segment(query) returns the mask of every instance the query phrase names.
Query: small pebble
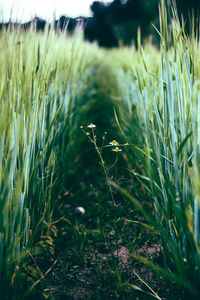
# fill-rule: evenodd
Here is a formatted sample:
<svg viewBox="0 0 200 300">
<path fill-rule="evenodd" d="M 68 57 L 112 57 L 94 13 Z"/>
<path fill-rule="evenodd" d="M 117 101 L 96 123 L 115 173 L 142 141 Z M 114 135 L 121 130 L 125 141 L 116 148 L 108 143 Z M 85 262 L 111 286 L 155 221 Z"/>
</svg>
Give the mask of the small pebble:
<svg viewBox="0 0 200 300">
<path fill-rule="evenodd" d="M 75 210 L 76 212 L 81 214 L 85 214 L 85 209 L 82 207 L 76 207 Z"/>
</svg>

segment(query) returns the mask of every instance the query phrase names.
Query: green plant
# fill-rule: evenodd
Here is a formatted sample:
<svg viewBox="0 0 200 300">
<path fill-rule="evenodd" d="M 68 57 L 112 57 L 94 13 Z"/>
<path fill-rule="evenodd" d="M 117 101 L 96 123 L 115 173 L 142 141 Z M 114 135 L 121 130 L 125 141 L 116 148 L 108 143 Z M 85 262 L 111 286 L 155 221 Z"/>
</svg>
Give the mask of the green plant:
<svg viewBox="0 0 200 300">
<path fill-rule="evenodd" d="M 138 200 L 131 197 L 129 193 L 125 194 L 138 206 L 141 211 L 160 233 L 160 239 L 164 256 L 164 266 L 195 297 L 199 297 L 199 284 L 200 274 L 199 270 L 200 260 L 199 235 L 199 189 L 197 184 L 199 176 L 199 89 L 198 85 L 199 75 L 196 65 L 199 58 L 199 42 L 193 36 L 191 40 L 185 36 L 184 28 L 180 26 L 174 9 L 173 13 L 174 18 L 171 33 L 168 27 L 167 15 L 164 1 L 161 1 L 160 17 L 161 27 L 161 37 L 160 66 L 153 74 L 145 58 L 146 53 L 141 47 L 140 54 L 141 64 L 135 67 L 131 75 L 125 75 L 126 85 L 122 86 L 124 106 L 124 118 L 128 123 L 121 121 L 121 126 L 123 133 L 131 145 L 133 154 L 137 159 L 137 167 L 130 170 L 134 177 L 145 187 L 154 208 L 153 215 L 147 214 L 140 205 Z M 169 47 L 169 40 L 172 40 L 172 47 Z"/>
<path fill-rule="evenodd" d="M 82 62 L 83 53 L 79 46 L 81 42 L 81 36 L 79 32 L 75 39 L 66 39 L 63 34 L 55 34 L 53 29 L 45 31 L 43 35 L 38 35 L 33 27 L 26 33 L 18 29 L 9 28 L 3 30 L 0 35 L 1 44 L 0 89 L 0 209 L 0 275 L 1 279 L 0 294 L 10 297 L 22 292 L 19 288 L 23 262 L 32 247 L 40 242 L 42 236 L 48 236 L 50 233 L 55 199 L 61 194 L 70 172 L 71 164 L 69 160 L 73 145 L 73 136 L 79 124 L 71 122 L 72 114 L 76 109 L 73 99 L 84 88 L 78 85 L 79 79 L 90 64 L 91 59 L 88 55 Z M 7 288 L 8 295 L 4 295 L 5 285 Z M 80 59 L 75 62 L 76 56 Z"/>
</svg>

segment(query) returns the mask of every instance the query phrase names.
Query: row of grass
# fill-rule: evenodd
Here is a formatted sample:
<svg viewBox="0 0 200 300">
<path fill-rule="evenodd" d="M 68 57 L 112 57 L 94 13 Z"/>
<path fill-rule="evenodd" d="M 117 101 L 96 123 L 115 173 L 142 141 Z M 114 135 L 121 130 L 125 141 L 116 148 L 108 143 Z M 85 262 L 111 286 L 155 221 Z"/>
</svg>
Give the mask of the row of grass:
<svg viewBox="0 0 200 300">
<path fill-rule="evenodd" d="M 129 142 L 134 159 L 137 157 L 137 165 L 129 171 L 145 188 L 154 209 L 151 214 L 144 212 L 139 200 L 130 195 L 128 191 L 122 190 L 143 212 L 148 220 L 160 234 L 160 242 L 163 248 L 164 264 L 163 273 L 168 277 L 176 280 L 180 283 L 195 297 L 199 298 L 200 262 L 200 247 L 199 206 L 200 202 L 199 185 L 199 160 L 200 114 L 199 73 L 198 64 L 200 57 L 199 41 L 194 36 L 186 38 L 183 27 L 179 24 L 175 10 L 173 10 L 173 20 L 171 28 L 167 28 L 168 22 L 164 2 L 162 0 L 160 13 L 161 19 L 161 43 L 160 50 L 156 57 L 156 61 L 149 62 L 149 52 L 141 47 L 138 51 L 139 63 L 134 65 L 134 69 L 127 71 L 120 71 L 120 78 L 122 93 L 122 116 L 121 127 L 123 134 Z M 160 267 L 154 266 L 155 270 L 161 271 Z"/>
<path fill-rule="evenodd" d="M 73 168 L 72 155 L 78 122 L 72 118 L 75 104 L 74 99 L 85 89 L 83 77 L 94 59 L 96 46 L 92 47 L 86 45 L 82 46 L 81 33 L 74 38 L 68 38 L 63 34 L 57 34 L 52 30 L 47 30 L 42 34 L 37 34 L 33 27 L 27 33 L 11 28 L 0 33 L 0 149 L 0 276 L 1 280 L 0 289 L 0 295 L 10 298 L 10 288 L 12 288 L 12 295 L 16 294 L 20 283 L 20 276 L 22 263 L 29 255 L 31 247 L 40 241 L 41 236 L 48 236 L 53 223 L 52 216 L 55 201 L 62 191 L 69 175 Z"/>
</svg>

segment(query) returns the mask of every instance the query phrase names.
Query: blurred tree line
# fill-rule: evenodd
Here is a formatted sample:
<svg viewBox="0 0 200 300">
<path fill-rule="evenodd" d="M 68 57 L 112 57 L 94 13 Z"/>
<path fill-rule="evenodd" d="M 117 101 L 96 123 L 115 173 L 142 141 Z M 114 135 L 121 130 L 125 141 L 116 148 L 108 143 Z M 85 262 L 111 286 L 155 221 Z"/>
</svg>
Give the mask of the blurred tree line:
<svg viewBox="0 0 200 300">
<path fill-rule="evenodd" d="M 91 6 L 92 16 L 87 18 L 83 17 L 71 18 L 66 16 L 62 16 L 57 20 L 54 21 L 54 27 L 58 30 L 66 30 L 70 33 L 73 33 L 76 26 L 81 25 L 84 30 L 84 36 L 86 40 L 98 42 L 99 46 L 108 48 L 113 47 L 117 47 L 121 44 L 126 45 L 130 45 L 133 41 L 137 44 L 138 27 L 140 28 L 141 36 L 141 41 L 152 35 L 153 42 L 159 43 L 159 37 L 152 25 L 153 23 L 159 30 L 159 18 L 158 7 L 161 0 L 114 0 L 106 4 L 100 1 L 94 1 Z M 180 20 L 183 18 L 185 23 L 185 29 L 186 33 L 190 33 L 191 16 L 194 15 L 194 22 L 198 23 L 200 7 L 200 0 L 175 0 Z M 25 29 L 30 28 L 31 24 L 34 23 L 37 31 L 43 30 L 48 23 L 44 20 L 36 17 L 34 20 L 23 24 L 14 23 L 15 26 L 21 26 Z M 170 12 L 170 5 L 172 0 L 165 0 Z M 10 22 L 5 24 L 0 23 L 0 30 L 2 26 L 9 26 Z M 199 29 L 197 25 L 197 33 L 199 33 Z"/>
<path fill-rule="evenodd" d="M 132 41 L 132 40 L 136 40 L 137 36 L 138 26 L 141 30 L 142 37 L 145 37 L 153 33 L 151 22 L 157 25 L 158 21 L 158 0 L 151 0 L 147 1 L 143 0 L 129 0 L 125 1 L 119 0 L 115 0 L 109 4 L 105 4 L 102 2 L 96 1 L 91 5 L 91 9 L 93 14 L 93 18 L 89 21 L 85 29 L 85 35 L 86 39 L 91 40 L 97 39 L 100 46 L 107 47 L 114 47 L 118 46 L 120 42 L 125 45 L 129 45 Z"/>
<path fill-rule="evenodd" d="M 120 42 L 125 45 L 130 45 L 133 40 L 137 42 L 137 37 L 138 27 L 141 31 L 141 38 L 143 40 L 150 35 L 153 37 L 154 42 L 158 42 L 158 36 L 152 25 L 153 23 L 159 30 L 158 6 L 160 2 L 159 0 L 115 0 L 108 4 L 102 2 L 96 1 L 91 5 L 91 9 L 93 16 L 88 22 L 85 28 L 85 38 L 91 41 L 97 40 L 100 46 L 107 47 L 117 47 Z M 198 15 L 200 7 L 200 0 L 176 0 L 176 4 L 180 20 L 182 15 L 185 22 L 185 29 L 189 35 L 190 27 L 190 20 L 193 13 L 197 22 L 198 18 Z M 169 8 L 171 3 L 169 0 L 165 0 Z"/>
</svg>

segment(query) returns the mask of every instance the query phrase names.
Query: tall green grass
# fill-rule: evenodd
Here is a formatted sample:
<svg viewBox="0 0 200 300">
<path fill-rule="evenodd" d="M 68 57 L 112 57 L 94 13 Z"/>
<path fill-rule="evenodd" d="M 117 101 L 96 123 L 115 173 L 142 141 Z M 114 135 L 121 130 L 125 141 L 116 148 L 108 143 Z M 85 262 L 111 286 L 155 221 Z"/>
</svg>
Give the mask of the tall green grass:
<svg viewBox="0 0 200 300">
<path fill-rule="evenodd" d="M 13 286 L 13 294 L 17 291 L 22 263 L 33 245 L 40 240 L 41 234 L 47 234 L 52 221 L 52 215 L 55 201 L 62 192 L 67 179 L 73 166 L 71 159 L 71 154 L 74 148 L 74 137 L 78 124 L 73 116 L 77 109 L 74 101 L 85 87 L 84 82 L 81 78 L 90 66 L 97 46 L 90 47 L 86 44 L 83 48 L 80 32 L 75 38 L 68 38 L 63 34 L 57 34 L 52 30 L 47 30 L 42 34 L 37 34 L 34 28 L 25 33 L 19 30 L 9 28 L 0 33 L 0 155 L 0 276 L 1 280 L 0 289 L 0 294 L 5 296 L 5 286 L 9 294 L 9 288 Z"/>
<path fill-rule="evenodd" d="M 200 119 L 199 69 L 200 49 L 199 42 L 194 36 L 187 38 L 184 32 L 184 28 L 179 23 L 175 8 L 173 12 L 173 18 L 171 26 L 168 22 L 164 1 L 161 1 L 160 16 L 161 27 L 160 31 L 161 39 L 160 50 L 155 60 L 149 61 L 149 51 L 141 47 L 137 54 L 138 61 L 132 70 L 121 72 L 119 77 L 121 84 L 123 105 L 122 106 L 122 125 L 124 133 L 129 141 L 133 156 L 137 158 L 137 165 L 130 171 L 136 179 L 145 187 L 154 208 L 153 213 L 149 219 L 160 234 L 160 241 L 163 248 L 164 266 L 168 271 L 164 271 L 165 275 L 178 281 L 195 297 L 199 297 L 200 263 L 200 248 L 199 205 L 200 201 L 199 186 L 199 179 L 200 129 L 199 125 Z M 139 200 L 134 199 L 129 196 L 134 202 L 139 204 Z"/>
</svg>

